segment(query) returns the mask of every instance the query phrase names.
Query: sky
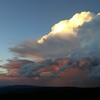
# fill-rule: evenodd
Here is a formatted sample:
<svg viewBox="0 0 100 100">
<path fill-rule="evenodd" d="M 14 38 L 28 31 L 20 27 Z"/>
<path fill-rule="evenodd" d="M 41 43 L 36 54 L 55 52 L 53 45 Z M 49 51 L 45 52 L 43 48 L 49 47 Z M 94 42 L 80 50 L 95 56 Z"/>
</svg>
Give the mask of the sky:
<svg viewBox="0 0 100 100">
<path fill-rule="evenodd" d="M 85 86 L 89 87 L 96 86 L 100 86 L 100 59 L 99 54 L 100 47 L 99 42 L 100 36 L 99 31 L 100 33 L 100 12 L 99 7 L 100 1 L 98 0 L 60 0 L 4 0 L 0 0 L 0 85 L 26 84 L 30 85 L 59 86 Z"/>
</svg>

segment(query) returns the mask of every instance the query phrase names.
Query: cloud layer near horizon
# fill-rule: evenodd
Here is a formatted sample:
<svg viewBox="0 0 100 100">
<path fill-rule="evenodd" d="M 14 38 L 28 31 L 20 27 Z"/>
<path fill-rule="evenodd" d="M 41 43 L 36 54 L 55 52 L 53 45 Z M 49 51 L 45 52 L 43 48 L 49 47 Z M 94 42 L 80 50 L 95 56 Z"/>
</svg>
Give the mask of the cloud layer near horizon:
<svg viewBox="0 0 100 100">
<path fill-rule="evenodd" d="M 13 82 L 19 80 L 27 80 L 32 82 L 30 84 L 39 85 L 50 86 L 80 86 L 84 87 L 99 86 L 100 84 L 100 58 L 94 57 L 83 57 L 79 59 L 78 60 L 70 58 L 65 58 L 57 59 L 53 61 L 54 60 L 46 60 L 36 63 L 35 63 L 31 61 L 24 60 L 20 60 L 18 59 L 14 60 L 14 62 L 18 62 L 14 64 L 17 65 L 13 67 L 12 65 L 10 68 L 10 66 L 7 67 L 8 64 L 9 66 L 13 62 L 13 60 L 9 60 L 8 62 L 9 63 L 4 66 L 7 68 L 8 68 L 8 73 L 5 74 L 5 77 L 3 74 L 4 79 L 7 79 L 7 77 L 9 81 L 9 79 Z M 29 83 L 25 82 L 25 84 L 29 84 Z M 28 63 L 23 63 L 25 61 Z M 17 66 L 18 64 L 18 67 L 15 67 Z M 17 81 L 16 85 L 18 83 Z M 2 78 L 1 76 L 0 78 Z M 33 83 L 32 81 L 33 79 Z M 92 81 L 92 85 L 91 83 Z"/>
</svg>

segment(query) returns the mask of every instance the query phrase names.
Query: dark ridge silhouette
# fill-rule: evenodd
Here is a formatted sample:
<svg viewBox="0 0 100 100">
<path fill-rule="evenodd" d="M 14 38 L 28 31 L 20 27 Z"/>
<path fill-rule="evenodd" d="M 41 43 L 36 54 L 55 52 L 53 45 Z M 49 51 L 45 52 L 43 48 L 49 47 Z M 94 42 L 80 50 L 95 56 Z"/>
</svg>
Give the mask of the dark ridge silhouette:
<svg viewBox="0 0 100 100">
<path fill-rule="evenodd" d="M 100 100 L 100 87 L 94 88 L 87 88 L 71 87 L 45 87 L 39 86 L 23 85 L 13 85 L 15 86 L 11 86 L 1 87 L 0 90 L 0 97 L 2 97 L 4 99 L 17 100 L 21 99 L 34 100 L 52 100 L 50 99 L 54 100 L 58 99 L 65 100 L 74 100 L 76 99 L 83 100 L 81 99 L 85 100 L 89 99 L 94 100 Z"/>
</svg>

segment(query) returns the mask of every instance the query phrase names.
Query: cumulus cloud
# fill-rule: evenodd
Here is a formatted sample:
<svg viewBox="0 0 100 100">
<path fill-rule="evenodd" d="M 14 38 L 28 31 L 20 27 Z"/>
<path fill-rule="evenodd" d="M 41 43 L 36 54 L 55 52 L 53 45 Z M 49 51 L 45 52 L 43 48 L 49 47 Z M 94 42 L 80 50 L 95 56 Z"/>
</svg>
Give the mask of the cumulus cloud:
<svg viewBox="0 0 100 100">
<path fill-rule="evenodd" d="M 19 56 L 28 58 L 32 58 L 37 60 L 41 60 L 41 62 L 34 63 L 29 61 L 19 61 L 9 60 L 9 63 L 5 65 L 11 68 L 15 66 L 15 68 L 18 68 L 18 71 L 21 76 L 28 77 L 41 80 L 44 79 L 49 85 L 50 79 L 52 82 L 52 84 L 59 83 L 59 85 L 64 84 L 62 85 L 69 84 L 83 84 L 84 82 L 84 87 L 87 83 L 89 87 L 89 84 L 90 86 L 92 81 L 94 85 L 96 81 L 97 82 L 100 83 L 100 81 L 96 79 L 100 79 L 100 72 L 99 74 L 100 64 L 100 46 L 99 42 L 100 38 L 100 13 L 96 14 L 89 12 L 82 12 L 74 15 L 71 19 L 67 20 L 60 21 L 60 22 L 56 24 L 51 28 L 51 32 L 36 41 L 31 39 L 23 42 L 13 47 L 9 48 L 10 51 Z M 46 60 L 49 59 L 51 60 Z M 96 80 L 93 79 L 95 78 Z"/>
<path fill-rule="evenodd" d="M 65 57 L 67 56 L 72 52 L 76 50 L 80 50 L 81 48 L 80 39 L 78 35 L 79 26 L 83 26 L 84 23 L 88 23 L 92 21 L 96 16 L 98 17 L 99 15 L 96 15 L 90 12 L 80 12 L 82 13 L 78 13 L 74 15 L 71 19 L 67 20 L 60 21 L 60 22 L 56 24 L 51 28 L 51 32 L 48 34 L 44 36 L 40 39 L 36 41 L 32 40 L 33 39 L 24 42 L 14 47 L 11 47 L 10 50 L 11 51 L 15 53 L 16 54 L 17 54 L 22 57 L 28 57 L 40 59 L 55 59 L 61 57 Z"/>
<path fill-rule="evenodd" d="M 94 14 L 89 12 L 80 12 L 82 13 L 78 13 L 74 15 L 71 19 L 67 20 L 60 21 L 60 22 L 56 24 L 51 28 L 51 32 L 47 35 L 43 36 L 40 40 L 37 41 L 40 43 L 46 42 L 44 41 L 51 37 L 58 36 L 59 36 L 64 39 L 69 40 L 71 38 L 75 37 L 77 34 L 75 30 L 73 29 L 77 28 L 77 27 L 82 25 L 83 23 L 88 22 L 92 20 L 94 16 Z"/>
</svg>

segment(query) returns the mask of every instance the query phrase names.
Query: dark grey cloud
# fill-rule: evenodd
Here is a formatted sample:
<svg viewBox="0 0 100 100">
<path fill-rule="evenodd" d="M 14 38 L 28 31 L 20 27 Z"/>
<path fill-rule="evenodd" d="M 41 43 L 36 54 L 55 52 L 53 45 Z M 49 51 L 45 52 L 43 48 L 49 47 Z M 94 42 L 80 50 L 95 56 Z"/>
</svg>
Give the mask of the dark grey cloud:
<svg viewBox="0 0 100 100">
<path fill-rule="evenodd" d="M 33 77 L 33 78 L 37 77 L 41 79 L 41 78 L 46 77 L 44 78 L 51 77 L 56 77 L 56 78 L 60 76 L 61 77 L 63 77 L 63 75 L 61 76 L 62 73 L 66 74 L 68 72 L 69 74 L 70 70 L 76 70 L 74 69 L 81 71 L 79 70 L 83 70 L 84 74 L 85 73 L 87 72 L 87 76 L 84 76 L 88 78 L 88 76 L 91 72 L 92 75 L 91 71 L 95 71 L 94 70 L 100 63 L 100 59 L 96 57 L 92 57 L 94 56 L 90 57 L 83 57 L 79 60 L 72 59 L 68 57 L 69 58 L 63 58 L 54 60 L 54 61 L 49 59 L 49 60 L 42 61 L 35 64 L 27 64 L 23 66 L 19 69 L 19 74 L 22 76 L 29 77 Z"/>
<path fill-rule="evenodd" d="M 47 69 L 49 67 L 53 65 L 55 65 L 55 63 L 51 60 L 50 59 L 48 60 L 42 61 L 35 64 L 27 64 L 21 67 L 19 71 L 19 74 L 23 76 L 30 77 L 35 77 L 33 78 L 37 77 L 40 77 L 41 72 L 39 70 L 43 69 L 43 68 Z"/>
<path fill-rule="evenodd" d="M 80 40 L 81 46 L 81 47 L 84 51 L 85 54 L 89 56 L 92 55 L 94 55 L 99 56 L 100 52 L 99 53 L 100 49 L 100 44 L 99 43 L 100 37 L 100 33 L 99 35 L 100 31 L 100 15 L 99 15 L 95 16 L 95 17 L 92 21 L 85 23 L 81 26 L 79 27 L 78 36 Z"/>
<path fill-rule="evenodd" d="M 26 65 L 21 67 L 20 71 L 19 69 L 19 74 L 27 77 L 39 77 L 39 75 L 40 77 L 39 72 L 36 72 L 39 70 L 39 66 L 37 65 L 32 64 L 28 64 Z"/>
<path fill-rule="evenodd" d="M 93 72 L 88 75 L 90 78 L 99 79 L 100 79 L 100 65 L 96 66 L 92 71 Z"/>
</svg>

